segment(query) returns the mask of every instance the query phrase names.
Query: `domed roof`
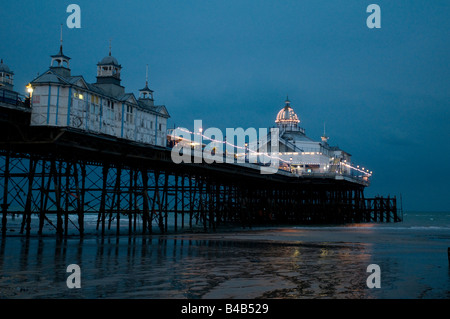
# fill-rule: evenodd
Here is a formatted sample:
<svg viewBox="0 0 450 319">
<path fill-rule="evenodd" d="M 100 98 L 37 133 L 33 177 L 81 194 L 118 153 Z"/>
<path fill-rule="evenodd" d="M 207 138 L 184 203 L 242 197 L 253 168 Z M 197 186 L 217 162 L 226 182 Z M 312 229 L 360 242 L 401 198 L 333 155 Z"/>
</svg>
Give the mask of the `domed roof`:
<svg viewBox="0 0 450 319">
<path fill-rule="evenodd" d="M 286 103 L 285 107 L 278 112 L 275 123 L 286 124 L 298 124 L 300 121 L 297 115 L 294 111 L 290 106 L 290 102 L 288 99 L 284 102 Z"/>
<path fill-rule="evenodd" d="M 7 65 L 3 63 L 3 59 L 1 59 L 0 64 L 0 72 L 12 73 L 9 68 L 8 65 Z"/>
<path fill-rule="evenodd" d="M 108 65 L 112 64 L 113 65 L 120 66 L 116 58 L 110 55 L 109 55 L 105 57 L 98 63 L 101 65 Z"/>
</svg>

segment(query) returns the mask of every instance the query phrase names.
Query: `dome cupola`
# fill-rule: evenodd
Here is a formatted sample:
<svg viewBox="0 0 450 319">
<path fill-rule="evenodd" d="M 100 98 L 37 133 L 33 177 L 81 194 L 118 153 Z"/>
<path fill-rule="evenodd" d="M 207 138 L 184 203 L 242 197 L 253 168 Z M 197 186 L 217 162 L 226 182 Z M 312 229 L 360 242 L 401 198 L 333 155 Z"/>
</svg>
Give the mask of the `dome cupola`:
<svg viewBox="0 0 450 319">
<path fill-rule="evenodd" d="M 296 130 L 300 121 L 297 115 L 294 111 L 290 104 L 290 102 L 288 98 L 287 98 L 285 102 L 285 104 L 284 108 L 279 111 L 278 113 L 275 121 L 280 129 L 289 130 Z"/>
<path fill-rule="evenodd" d="M 119 97 L 125 94 L 124 87 L 120 85 L 121 80 L 120 75 L 122 67 L 118 62 L 116 58 L 111 55 L 111 42 L 110 44 L 109 51 L 109 55 L 103 58 L 97 65 L 97 80 L 95 85 L 103 90 L 108 94 L 115 97 Z"/>
<path fill-rule="evenodd" d="M 120 85 L 120 74 L 122 67 L 118 62 L 116 58 L 111 55 L 111 45 L 110 43 L 109 55 L 103 58 L 97 65 L 97 84 L 113 84 Z"/>
</svg>

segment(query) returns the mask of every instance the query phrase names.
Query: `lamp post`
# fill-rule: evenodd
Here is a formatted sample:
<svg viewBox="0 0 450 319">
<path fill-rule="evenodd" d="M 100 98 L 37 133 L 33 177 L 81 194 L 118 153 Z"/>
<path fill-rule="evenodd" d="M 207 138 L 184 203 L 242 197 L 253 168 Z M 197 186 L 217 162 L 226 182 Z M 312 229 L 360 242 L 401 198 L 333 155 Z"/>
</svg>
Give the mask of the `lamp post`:
<svg viewBox="0 0 450 319">
<path fill-rule="evenodd" d="M 31 101 L 33 90 L 33 88 L 30 83 L 26 86 L 27 92 L 29 93 L 29 97 Z"/>
<path fill-rule="evenodd" d="M 25 105 L 29 107 L 33 106 L 32 105 L 32 100 L 33 86 L 32 88 L 31 83 L 29 83 L 26 87 L 27 93 L 28 91 L 29 96 L 28 98 L 29 102 L 27 103 L 26 99 L 25 101 Z M 27 105 L 28 104 L 30 105 Z"/>
</svg>

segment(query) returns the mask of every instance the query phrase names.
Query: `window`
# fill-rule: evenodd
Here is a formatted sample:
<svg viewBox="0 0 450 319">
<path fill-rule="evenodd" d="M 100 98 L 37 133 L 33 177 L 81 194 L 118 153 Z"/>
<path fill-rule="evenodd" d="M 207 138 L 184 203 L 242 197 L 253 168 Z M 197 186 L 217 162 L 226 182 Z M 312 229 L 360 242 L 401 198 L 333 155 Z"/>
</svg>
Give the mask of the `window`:
<svg viewBox="0 0 450 319">
<path fill-rule="evenodd" d="M 114 104 L 113 102 L 108 100 L 106 104 L 106 110 L 105 115 L 107 120 L 114 120 L 115 116 L 114 111 Z"/>
<path fill-rule="evenodd" d="M 90 113 L 94 115 L 100 115 L 100 108 L 99 101 L 99 97 L 94 95 L 91 95 L 90 98 L 91 103 L 90 104 Z"/>
<path fill-rule="evenodd" d="M 96 104 L 92 103 L 90 105 L 90 113 L 94 115 L 100 115 L 100 106 Z"/>
<path fill-rule="evenodd" d="M 91 102 L 95 104 L 99 104 L 99 97 L 94 95 L 92 95 L 91 98 Z"/>
<path fill-rule="evenodd" d="M 128 105 L 126 107 L 126 114 L 125 121 L 128 123 L 132 123 L 133 119 L 133 110 L 132 106 Z"/>
<path fill-rule="evenodd" d="M 163 130 L 162 129 L 162 124 L 160 122 L 159 127 L 159 131 Z"/>
<path fill-rule="evenodd" d="M 79 93 L 76 91 L 74 93 L 74 98 L 78 98 L 77 99 L 83 100 L 84 98 L 83 94 Z"/>
</svg>

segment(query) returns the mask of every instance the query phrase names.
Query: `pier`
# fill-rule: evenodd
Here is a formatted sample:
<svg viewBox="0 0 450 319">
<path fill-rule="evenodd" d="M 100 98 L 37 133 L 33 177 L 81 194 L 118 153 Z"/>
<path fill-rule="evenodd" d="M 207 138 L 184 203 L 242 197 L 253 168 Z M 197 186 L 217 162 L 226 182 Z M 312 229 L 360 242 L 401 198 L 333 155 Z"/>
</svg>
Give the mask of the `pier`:
<svg viewBox="0 0 450 319">
<path fill-rule="evenodd" d="M 8 235 L 8 222 L 13 215 L 21 221 L 20 234 L 42 234 L 44 223 L 50 224 L 58 236 L 72 234 L 83 235 L 85 230 L 85 215 L 94 213 L 97 218 L 96 229 L 100 235 L 112 231 L 118 234 L 147 234 L 168 232 L 171 222 L 174 232 L 194 230 L 213 231 L 222 226 L 235 225 L 246 227 L 261 225 L 286 225 L 331 224 L 370 222 L 397 222 L 401 220 L 397 213 L 396 197 L 364 198 L 364 190 L 367 184 L 362 181 L 340 174 L 309 174 L 300 175 L 281 170 L 275 174 L 261 175 L 257 166 L 224 163 L 176 164 L 171 160 L 170 147 L 152 146 L 71 128 L 33 127 L 27 125 L 30 113 L 25 106 L 18 108 L 4 103 L 0 104 L 0 171 L 2 235 Z M 32 230 L 31 221 L 32 214 L 39 219 L 38 227 Z"/>
<path fill-rule="evenodd" d="M 401 220 L 398 214 L 396 197 L 364 198 L 364 189 L 369 185 L 372 172 L 368 169 L 352 163 L 351 155 L 338 147 L 329 145 L 325 130 L 319 142 L 307 136 L 304 128 L 300 127 L 300 117 L 294 110 L 288 97 L 276 117 L 277 132 L 256 140 L 250 140 L 244 145 L 234 145 L 231 154 L 220 142 L 214 148 L 212 153 L 232 161 L 211 161 L 199 154 L 209 141 L 203 144 L 203 128 L 194 128 L 195 132 L 168 128 L 167 121 L 170 116 L 166 106 L 155 104 L 154 93 L 148 86 L 148 71 L 144 88 L 139 90 L 139 96 L 126 92 L 121 83 L 121 66 L 111 52 L 97 63 L 97 82 L 89 83 L 80 75 L 72 76 L 69 57 L 63 54 L 62 37 L 58 53 L 51 56 L 50 68 L 33 79 L 26 87 L 29 96 L 23 96 L 14 90 L 14 72 L 1 60 L 0 65 L 0 184 L 1 230 L 3 237 L 8 234 L 9 222 L 20 220 L 19 233 L 24 235 L 37 234 L 42 235 L 46 225 L 58 236 L 84 235 L 86 230 L 86 218 L 95 216 L 95 231 L 99 234 L 144 234 L 186 231 L 212 231 L 224 226 L 252 227 L 258 225 L 302 225 L 374 222 L 397 222 Z M 261 169 L 267 162 L 250 160 L 254 145 L 267 150 L 264 156 L 276 158 L 276 171 L 270 174 L 261 174 Z M 176 163 L 171 156 L 175 146 L 184 146 L 183 154 L 195 160 Z M 172 130 L 193 135 L 194 139 L 171 134 Z"/>
</svg>

